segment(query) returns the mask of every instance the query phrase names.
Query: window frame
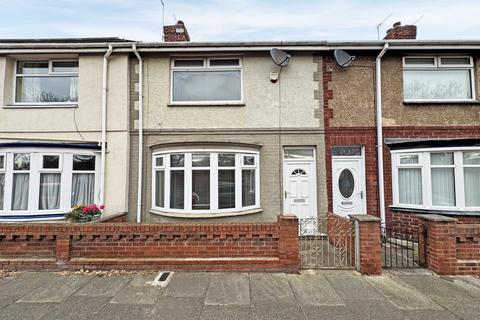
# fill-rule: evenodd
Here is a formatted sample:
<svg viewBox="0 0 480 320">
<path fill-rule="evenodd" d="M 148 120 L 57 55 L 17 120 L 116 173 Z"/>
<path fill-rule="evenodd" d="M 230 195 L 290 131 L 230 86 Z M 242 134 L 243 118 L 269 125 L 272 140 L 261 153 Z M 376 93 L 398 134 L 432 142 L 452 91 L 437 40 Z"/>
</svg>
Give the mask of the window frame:
<svg viewBox="0 0 480 320">
<path fill-rule="evenodd" d="M 480 151 L 480 147 L 442 147 L 440 148 L 423 148 L 413 149 L 391 150 L 392 181 L 392 206 L 400 208 L 440 211 L 460 211 L 465 212 L 476 211 L 480 211 L 480 206 L 476 207 L 466 207 L 464 179 L 464 167 L 476 166 L 480 167 L 480 165 L 464 165 L 463 160 L 463 153 L 470 151 Z M 433 205 L 432 196 L 432 191 L 431 168 L 454 167 L 454 173 L 455 206 L 441 206 Z M 422 180 L 422 205 L 404 204 L 399 202 L 399 184 L 398 168 L 420 168 Z M 454 165 L 431 165 L 431 154 L 436 153 L 445 153 L 444 152 L 453 153 Z M 400 164 L 400 157 L 406 155 L 419 155 L 419 164 Z"/>
<path fill-rule="evenodd" d="M 73 174 L 77 172 L 86 173 L 95 173 L 94 204 L 100 204 L 97 196 L 100 191 L 100 163 L 101 156 L 99 152 L 95 150 L 85 150 L 69 148 L 31 148 L 5 148 L 5 151 L 0 150 L 0 154 L 6 154 L 5 169 L 5 181 L 4 208 L 0 208 L 0 222 L 4 216 L 10 221 L 16 216 L 21 216 L 20 220 L 30 219 L 33 220 L 39 219 L 43 220 L 56 219 L 60 219 L 58 217 L 52 218 L 47 217 L 37 218 L 34 216 L 53 214 L 64 214 L 70 211 L 71 207 L 72 180 Z M 43 173 L 61 173 L 60 209 L 52 209 L 40 210 L 39 205 L 40 183 L 40 175 Z M 12 210 L 13 173 L 29 173 L 29 182 L 28 205 L 27 210 Z M 73 155 L 91 155 L 95 156 L 95 171 L 73 171 Z M 13 166 L 14 154 L 21 154 L 30 154 L 30 170 L 13 170 Z M 43 155 L 60 155 L 59 168 L 55 169 L 43 169 Z"/>
<path fill-rule="evenodd" d="M 240 104 L 244 104 L 244 86 L 243 63 L 242 57 L 238 56 L 214 56 L 206 57 L 179 56 L 175 57 L 171 57 L 170 68 L 170 76 L 169 105 L 191 105 L 195 106 L 200 105 L 217 105 Z M 174 83 L 174 74 L 176 71 L 199 72 L 233 71 L 240 71 L 240 100 L 216 100 L 204 101 L 200 100 L 196 101 L 176 101 L 173 99 Z M 203 60 L 203 67 L 175 67 L 175 60 Z M 238 59 L 239 63 L 238 66 L 223 66 L 219 67 L 215 66 L 210 66 L 210 60 L 221 60 L 223 59 Z"/>
<path fill-rule="evenodd" d="M 76 72 L 53 72 L 53 62 L 77 62 L 79 65 L 79 59 L 37 59 L 33 58 L 31 59 L 19 59 L 15 60 L 14 66 L 13 83 L 13 93 L 12 97 L 13 102 L 13 106 L 54 106 L 78 106 L 78 100 L 74 102 L 18 102 L 16 93 L 17 85 L 17 78 L 20 77 L 70 77 L 75 76 L 79 79 L 79 70 Z M 48 62 L 48 72 L 45 74 L 18 74 L 18 62 Z"/>
<path fill-rule="evenodd" d="M 191 217 L 217 216 L 241 214 L 253 210 L 260 209 L 260 178 L 259 151 L 242 149 L 238 149 L 208 148 L 204 149 L 194 148 L 190 149 L 172 149 L 159 151 L 152 153 L 152 169 L 151 212 L 161 214 L 165 213 L 175 215 Z M 196 170 L 210 170 L 210 210 L 192 210 L 192 198 L 189 196 L 192 191 L 192 172 Z M 219 209 L 218 204 L 219 199 L 218 192 L 218 172 L 221 170 L 235 170 L 235 208 Z M 170 208 L 170 172 L 176 170 L 184 170 L 184 209 L 174 209 Z M 242 207 L 242 169 L 255 169 L 255 205 Z M 164 170 L 164 207 L 156 207 L 156 171 Z M 192 155 L 206 153 L 210 154 L 210 167 L 192 167 Z M 235 154 L 235 166 L 222 167 L 218 165 L 218 154 L 222 153 Z M 185 160 L 184 167 L 170 167 L 170 155 L 181 153 L 185 155 Z M 255 165 L 243 165 L 243 155 L 253 155 L 255 160 Z M 163 166 L 156 166 L 156 159 L 159 157 L 164 157 Z"/>
<path fill-rule="evenodd" d="M 469 102 L 476 101 L 477 97 L 476 88 L 475 72 L 474 71 L 475 67 L 473 57 L 466 55 L 409 55 L 402 57 L 402 68 L 403 98 L 405 103 L 414 102 L 446 102 L 444 103 L 453 102 Z M 451 98 L 443 99 L 405 99 L 405 89 L 404 71 L 421 71 L 430 70 L 435 71 L 446 70 L 444 69 L 463 70 L 469 70 L 470 78 L 470 82 L 471 98 L 463 99 L 455 99 Z M 470 62 L 468 65 L 463 65 L 459 64 L 455 65 L 442 65 L 441 61 L 445 58 L 468 58 Z M 407 65 L 406 60 L 410 58 L 430 58 L 434 60 L 434 65 L 421 64 L 417 65 Z"/>
</svg>

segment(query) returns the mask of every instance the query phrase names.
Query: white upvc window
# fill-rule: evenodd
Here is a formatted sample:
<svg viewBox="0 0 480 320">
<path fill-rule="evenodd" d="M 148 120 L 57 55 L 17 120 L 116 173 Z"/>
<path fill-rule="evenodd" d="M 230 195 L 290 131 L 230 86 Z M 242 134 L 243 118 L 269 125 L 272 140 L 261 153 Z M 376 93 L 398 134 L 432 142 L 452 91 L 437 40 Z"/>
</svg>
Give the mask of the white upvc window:
<svg viewBox="0 0 480 320">
<path fill-rule="evenodd" d="M 171 60 L 171 87 L 170 100 L 172 104 L 216 104 L 241 103 L 243 100 L 243 82 L 242 59 L 237 57 L 187 58 L 175 58 Z"/>
<path fill-rule="evenodd" d="M 469 56 L 407 56 L 403 58 L 403 77 L 404 99 L 406 102 L 425 101 L 429 102 L 456 101 L 470 101 L 476 99 L 475 87 L 473 58 Z"/>
<path fill-rule="evenodd" d="M 247 150 L 217 149 L 212 150 L 198 149 L 186 150 L 175 150 L 158 152 L 153 154 L 152 191 L 152 209 L 163 212 L 197 214 L 231 213 L 259 209 L 260 203 L 259 152 Z"/>
<path fill-rule="evenodd" d="M 480 211 L 480 148 L 470 147 L 462 147 L 460 148 L 441 148 L 406 150 L 395 150 L 391 152 L 392 157 L 392 176 L 393 206 L 417 209 L 468 211 Z"/>
<path fill-rule="evenodd" d="M 94 151 L 66 149 L 13 148 L 6 150 L 0 150 L 0 219 L 11 217 L 20 216 L 24 219 L 29 216 L 44 215 L 48 218 L 49 214 L 62 214 L 68 212 L 74 205 L 81 204 L 87 205 L 97 203 L 100 185 L 99 180 L 100 155 Z"/>
<path fill-rule="evenodd" d="M 18 60 L 15 64 L 14 95 L 14 105 L 55 105 L 76 104 L 78 101 L 78 73 L 79 69 L 78 60 Z"/>
</svg>

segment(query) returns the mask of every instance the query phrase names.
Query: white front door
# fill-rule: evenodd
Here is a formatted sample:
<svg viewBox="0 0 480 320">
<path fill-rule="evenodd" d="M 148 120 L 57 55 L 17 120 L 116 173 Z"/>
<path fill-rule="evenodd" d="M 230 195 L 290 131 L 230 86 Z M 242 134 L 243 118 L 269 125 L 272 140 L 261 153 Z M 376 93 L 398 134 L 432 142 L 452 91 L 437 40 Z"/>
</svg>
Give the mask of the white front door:
<svg viewBox="0 0 480 320">
<path fill-rule="evenodd" d="M 337 157 L 333 156 L 333 175 L 332 179 L 333 195 L 333 212 L 338 215 L 345 217 L 352 214 L 366 214 L 366 203 L 365 182 L 364 163 L 363 156 L 345 156 Z"/>
<path fill-rule="evenodd" d="M 284 170 L 284 213 L 294 213 L 299 219 L 317 217 L 316 181 L 315 161 L 313 159 L 310 161 L 299 161 L 297 160 L 289 161 L 285 158 L 283 172 Z"/>
</svg>

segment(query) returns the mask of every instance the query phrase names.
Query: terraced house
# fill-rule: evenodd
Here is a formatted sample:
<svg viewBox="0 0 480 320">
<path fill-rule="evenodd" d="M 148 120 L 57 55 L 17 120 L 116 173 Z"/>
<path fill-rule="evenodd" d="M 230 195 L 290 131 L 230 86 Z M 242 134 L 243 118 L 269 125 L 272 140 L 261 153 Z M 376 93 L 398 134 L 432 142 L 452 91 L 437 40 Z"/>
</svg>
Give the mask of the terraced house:
<svg viewBox="0 0 480 320">
<path fill-rule="evenodd" d="M 480 211 L 480 158 L 479 79 L 478 70 L 480 41 L 416 40 L 416 27 L 395 24 L 382 41 L 331 42 L 327 41 L 289 42 L 191 42 L 185 26 L 180 20 L 176 25 L 165 27 L 165 42 L 151 43 L 122 40 L 116 38 L 23 40 L 0 41 L 0 217 L 3 222 L 60 219 L 75 204 L 105 204 L 104 216 L 126 211 L 128 221 L 144 223 L 274 222 L 281 213 L 293 213 L 301 219 L 326 217 L 329 212 L 341 217 L 367 213 L 379 217 L 386 226 L 396 222 L 404 235 L 418 239 L 417 213 L 455 216 L 465 222 L 476 221 Z M 285 55 L 282 64 L 272 60 L 272 48 Z M 316 234 L 315 223 L 306 228 Z"/>
</svg>

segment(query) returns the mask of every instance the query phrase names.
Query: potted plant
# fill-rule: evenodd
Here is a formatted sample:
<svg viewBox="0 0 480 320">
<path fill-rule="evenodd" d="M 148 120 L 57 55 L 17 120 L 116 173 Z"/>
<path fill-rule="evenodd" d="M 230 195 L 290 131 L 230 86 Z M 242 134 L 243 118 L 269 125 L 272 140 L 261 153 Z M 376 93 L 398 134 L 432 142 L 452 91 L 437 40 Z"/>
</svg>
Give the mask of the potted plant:
<svg viewBox="0 0 480 320">
<path fill-rule="evenodd" d="M 82 222 L 87 222 L 96 220 L 100 219 L 104 206 L 102 205 L 98 206 L 95 204 L 91 204 L 93 205 L 75 205 L 67 215 L 67 217 L 75 221 Z"/>
</svg>

